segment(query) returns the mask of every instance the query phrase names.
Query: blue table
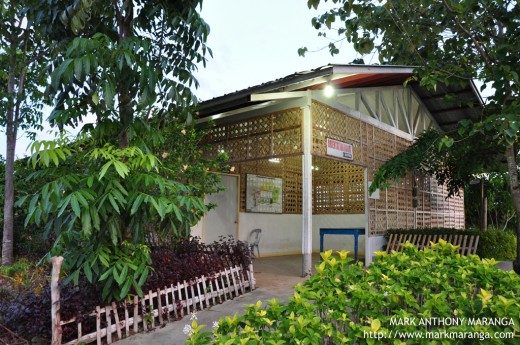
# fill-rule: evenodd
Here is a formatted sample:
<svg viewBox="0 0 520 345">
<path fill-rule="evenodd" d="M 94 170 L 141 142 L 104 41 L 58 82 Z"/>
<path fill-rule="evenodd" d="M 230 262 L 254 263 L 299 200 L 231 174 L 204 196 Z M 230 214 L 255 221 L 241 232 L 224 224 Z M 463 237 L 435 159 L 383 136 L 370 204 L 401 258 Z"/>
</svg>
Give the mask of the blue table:
<svg viewBox="0 0 520 345">
<path fill-rule="evenodd" d="M 365 228 L 320 228 L 320 252 L 323 252 L 323 243 L 324 235 L 354 235 L 354 247 L 355 259 L 357 262 L 358 256 L 358 235 L 365 235 Z"/>
</svg>

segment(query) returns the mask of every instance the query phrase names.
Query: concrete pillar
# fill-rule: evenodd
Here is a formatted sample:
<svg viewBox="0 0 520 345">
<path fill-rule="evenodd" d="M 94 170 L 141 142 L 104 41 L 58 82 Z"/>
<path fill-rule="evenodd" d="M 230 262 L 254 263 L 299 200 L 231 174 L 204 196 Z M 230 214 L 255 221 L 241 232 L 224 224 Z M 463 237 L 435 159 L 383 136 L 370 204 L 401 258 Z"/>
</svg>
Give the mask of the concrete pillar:
<svg viewBox="0 0 520 345">
<path fill-rule="evenodd" d="M 368 181 L 368 169 L 364 167 L 364 174 L 365 196 L 364 195 L 365 203 L 365 266 L 371 265 L 372 261 L 373 249 L 372 244 L 372 240 L 370 236 L 369 209 L 370 211 L 368 188 L 369 190 L 370 185 Z"/>
<path fill-rule="evenodd" d="M 307 96 L 307 104 L 303 109 L 303 148 L 302 171 L 302 191 L 303 195 L 302 216 L 303 218 L 302 225 L 302 276 L 304 277 L 311 274 L 312 264 L 312 132 L 311 109 L 311 100 L 310 96 Z"/>
</svg>

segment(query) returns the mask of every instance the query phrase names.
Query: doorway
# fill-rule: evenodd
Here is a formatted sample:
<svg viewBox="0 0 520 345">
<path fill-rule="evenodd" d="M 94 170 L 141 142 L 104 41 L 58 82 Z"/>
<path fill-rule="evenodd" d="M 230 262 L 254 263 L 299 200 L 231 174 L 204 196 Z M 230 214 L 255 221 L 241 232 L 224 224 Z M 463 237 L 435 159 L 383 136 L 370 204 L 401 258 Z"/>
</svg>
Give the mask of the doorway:
<svg viewBox="0 0 520 345">
<path fill-rule="evenodd" d="M 206 196 L 206 202 L 218 205 L 205 216 L 204 221 L 203 241 L 206 243 L 211 243 L 218 240 L 220 236 L 226 236 L 230 235 L 238 240 L 238 222 L 239 210 L 238 206 L 239 190 L 239 176 L 235 175 L 228 175 L 222 174 L 220 185 L 225 189 L 217 193 Z"/>
</svg>

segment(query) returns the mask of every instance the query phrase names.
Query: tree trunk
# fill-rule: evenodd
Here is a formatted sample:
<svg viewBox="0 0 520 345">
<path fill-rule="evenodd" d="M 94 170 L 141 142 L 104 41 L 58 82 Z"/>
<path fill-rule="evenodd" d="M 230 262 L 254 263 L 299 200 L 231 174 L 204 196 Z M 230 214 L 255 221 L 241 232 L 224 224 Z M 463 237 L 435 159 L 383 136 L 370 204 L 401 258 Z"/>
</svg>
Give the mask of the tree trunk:
<svg viewBox="0 0 520 345">
<path fill-rule="evenodd" d="M 484 178 L 481 178 L 480 184 L 481 188 L 481 222 L 480 220 L 481 226 L 481 230 L 483 231 L 487 231 L 487 218 L 488 214 L 487 209 L 487 198 L 485 189 Z"/>
<path fill-rule="evenodd" d="M 516 230 L 517 240 L 517 255 L 515 260 L 513 264 L 514 271 L 518 274 L 520 274 L 520 190 L 518 178 L 518 170 L 516 160 L 516 152 L 513 143 L 507 147 L 506 152 L 507 165 L 508 169 L 509 181 L 509 185 L 517 219 L 519 220 L 517 226 Z"/>
<path fill-rule="evenodd" d="M 15 78 L 17 59 L 16 54 L 16 45 L 12 44 L 9 61 L 9 72 L 7 90 L 9 98 L 7 104 L 6 148 L 5 187 L 4 212 L 4 221 L 2 247 L 2 265 L 9 266 L 14 263 L 14 183 L 14 163 L 16 142 L 17 126 L 15 119 L 15 86 L 16 78 Z M 12 42 L 17 42 L 14 38 Z"/>
<path fill-rule="evenodd" d="M 133 91 L 133 74 L 129 66 L 124 66 L 123 71 L 117 83 L 117 89 L 119 104 L 119 117 L 121 128 L 119 136 L 119 148 L 125 148 L 130 146 L 129 130 L 134 118 L 134 111 L 132 101 L 135 94 Z M 121 8 L 119 8 L 117 2 L 113 1 L 114 5 L 116 9 L 119 32 L 118 40 L 121 45 L 127 39 L 133 36 L 132 26 L 133 18 L 133 1 L 124 1 Z M 129 226 L 130 216 L 127 211 L 123 211 L 121 215 L 120 234 L 122 240 L 130 238 Z"/>
<path fill-rule="evenodd" d="M 61 268 L 64 258 L 60 256 L 59 257 L 53 256 L 51 259 L 52 268 L 51 279 L 51 313 L 52 345 L 62 345 L 62 340 L 61 315 L 60 294 L 59 277 Z"/>
<path fill-rule="evenodd" d="M 118 80 L 117 89 L 119 101 L 119 113 L 121 128 L 119 140 L 119 148 L 125 148 L 129 146 L 129 127 L 133 121 L 134 113 L 133 115 L 132 99 L 135 94 L 132 94 L 131 90 L 133 87 L 132 74 L 127 65 L 121 74 L 122 78 Z M 116 1 L 113 2 L 116 10 L 119 32 L 118 40 L 120 44 L 125 40 L 133 36 L 132 26 L 133 16 L 133 1 L 124 1 L 120 9 Z M 126 69 L 128 73 L 123 73 Z"/>
<path fill-rule="evenodd" d="M 16 126 L 8 121 L 6 130 L 7 134 L 5 177 L 5 188 L 4 211 L 3 242 L 2 240 L 2 265 L 9 266 L 14 263 L 14 202 L 14 164 L 16 140 Z"/>
</svg>

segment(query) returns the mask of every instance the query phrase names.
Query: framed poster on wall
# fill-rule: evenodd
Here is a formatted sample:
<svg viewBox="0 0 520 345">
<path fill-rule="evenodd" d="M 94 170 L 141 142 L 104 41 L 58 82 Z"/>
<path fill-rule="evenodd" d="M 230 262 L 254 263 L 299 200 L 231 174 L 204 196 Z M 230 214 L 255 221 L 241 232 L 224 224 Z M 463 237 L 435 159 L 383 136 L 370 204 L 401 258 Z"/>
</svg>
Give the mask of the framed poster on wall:
<svg viewBox="0 0 520 345">
<path fill-rule="evenodd" d="M 282 186 L 282 178 L 269 177 L 250 174 L 247 174 L 246 185 L 246 212 L 269 213 L 282 213 L 283 209 L 283 199 Z"/>
</svg>

